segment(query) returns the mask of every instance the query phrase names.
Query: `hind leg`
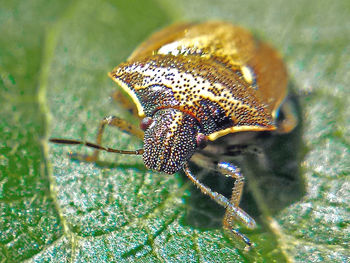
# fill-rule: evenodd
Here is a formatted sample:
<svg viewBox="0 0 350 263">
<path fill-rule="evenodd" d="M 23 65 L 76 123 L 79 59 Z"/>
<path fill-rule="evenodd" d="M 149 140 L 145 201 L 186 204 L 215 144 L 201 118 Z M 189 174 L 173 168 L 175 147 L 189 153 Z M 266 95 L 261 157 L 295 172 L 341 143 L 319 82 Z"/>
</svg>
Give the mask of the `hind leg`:
<svg viewBox="0 0 350 263">
<path fill-rule="evenodd" d="M 282 134 L 291 132 L 297 125 L 298 123 L 298 118 L 293 104 L 291 100 L 286 100 L 282 105 L 280 109 L 280 110 L 284 117 L 282 120 L 277 123 L 277 133 Z"/>
</svg>

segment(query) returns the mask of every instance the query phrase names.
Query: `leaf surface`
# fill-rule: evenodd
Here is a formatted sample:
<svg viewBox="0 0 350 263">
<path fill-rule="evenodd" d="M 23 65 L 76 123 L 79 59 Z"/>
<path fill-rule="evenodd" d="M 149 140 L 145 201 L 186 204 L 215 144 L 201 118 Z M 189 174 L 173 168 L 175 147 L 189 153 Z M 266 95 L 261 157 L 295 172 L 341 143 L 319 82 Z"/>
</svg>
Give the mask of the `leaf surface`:
<svg viewBox="0 0 350 263">
<path fill-rule="evenodd" d="M 0 10 L 0 124 L 0 262 L 68 262 L 269 262 L 273 261 L 322 262 L 346 262 L 349 258 L 349 210 L 350 188 L 349 114 L 350 50 L 350 6 L 347 1 L 272 1 L 157 1 L 53 1 L 32 0 L 28 1 L 1 1 Z M 73 161 L 66 153 L 70 151 L 89 154 L 91 149 L 47 145 L 48 137 L 62 137 L 94 141 L 99 121 L 107 115 L 121 116 L 137 125 L 137 120 L 110 99 L 110 95 L 117 87 L 106 75 L 116 65 L 125 60 L 138 45 L 153 32 L 176 21 L 200 21 L 210 19 L 224 19 L 251 29 L 257 36 L 271 43 L 282 52 L 289 70 L 291 87 L 295 92 L 301 123 L 295 132 L 264 143 L 269 159 L 268 169 L 253 164 L 250 158 L 242 162 L 242 170 L 247 176 L 246 192 L 241 206 L 257 219 L 260 228 L 254 231 L 241 230 L 253 240 L 257 247 L 249 253 L 243 252 L 241 243 L 229 237 L 219 226 L 223 210 L 201 195 L 181 174 L 170 176 L 145 170 L 141 158 L 120 155 L 102 154 L 98 164 Z M 136 149 L 142 147 L 143 142 L 109 127 L 104 137 L 104 143 L 123 149 Z M 217 177 L 209 176 L 202 179 L 213 187 L 218 184 Z"/>
</svg>

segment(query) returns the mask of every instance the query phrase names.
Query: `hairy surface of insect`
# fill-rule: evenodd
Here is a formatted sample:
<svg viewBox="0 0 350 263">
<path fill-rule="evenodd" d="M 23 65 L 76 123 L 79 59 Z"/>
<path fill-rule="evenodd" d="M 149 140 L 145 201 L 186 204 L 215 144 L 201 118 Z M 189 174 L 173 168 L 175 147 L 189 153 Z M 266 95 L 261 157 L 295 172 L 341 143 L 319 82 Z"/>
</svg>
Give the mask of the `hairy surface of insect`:
<svg viewBox="0 0 350 263">
<path fill-rule="evenodd" d="M 182 24 L 174 25 L 154 34 L 134 51 L 127 61 L 116 67 L 109 75 L 130 97 L 136 109 L 139 118 L 141 118 L 140 129 L 117 117 L 108 117 L 101 122 L 96 144 L 72 140 L 52 139 L 53 142 L 68 144 L 83 144 L 97 149 L 94 154 L 84 160 L 95 161 L 100 150 L 125 154 L 142 154 L 143 160 L 147 168 L 169 174 L 183 170 L 192 182 L 204 193 L 226 208 L 226 212 L 223 222 L 224 228 L 241 238 L 249 247 L 251 243 L 247 237 L 232 228 L 235 221 L 239 221 L 249 228 L 255 228 L 255 221 L 239 207 L 243 186 L 244 177 L 233 164 L 219 161 L 215 164 L 217 171 L 236 180 L 230 200 L 205 186 L 192 174 L 188 166 L 190 160 L 201 165 L 207 161 L 205 153 L 205 145 L 215 145 L 215 140 L 229 134 L 266 131 L 289 132 L 296 126 L 296 119 L 289 111 L 288 103 L 283 103 L 287 93 L 287 73 L 279 54 L 267 44 L 255 40 L 249 32 L 242 28 L 225 22 L 212 21 L 198 24 Z M 115 126 L 144 140 L 143 150 L 131 151 L 118 150 L 100 146 L 105 125 Z M 281 109 L 286 117 L 283 122 L 277 123 L 277 116 Z M 125 103 L 121 93 L 115 93 L 114 98 Z"/>
</svg>

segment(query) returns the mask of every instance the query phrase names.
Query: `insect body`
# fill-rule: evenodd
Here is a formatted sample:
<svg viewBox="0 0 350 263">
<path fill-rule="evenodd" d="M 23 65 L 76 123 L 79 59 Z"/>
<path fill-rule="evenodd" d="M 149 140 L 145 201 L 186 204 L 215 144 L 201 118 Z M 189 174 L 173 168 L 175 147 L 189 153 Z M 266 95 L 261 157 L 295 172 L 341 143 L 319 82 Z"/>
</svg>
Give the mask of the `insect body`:
<svg viewBox="0 0 350 263">
<path fill-rule="evenodd" d="M 129 95 L 136 106 L 138 115 L 142 119 L 140 126 L 144 133 L 118 117 L 110 117 L 103 120 L 100 127 L 96 144 L 72 140 L 52 139 L 53 143 L 82 144 L 96 148 L 94 155 L 87 160 L 96 161 L 99 150 L 103 150 L 125 154 L 141 154 L 147 168 L 171 174 L 182 170 L 201 190 L 227 209 L 223 223 L 225 228 L 241 238 L 250 246 L 250 240 L 237 231 L 232 229 L 233 220 L 238 220 L 250 228 L 255 228 L 255 221 L 239 207 L 244 178 L 234 165 L 224 162 L 218 162 L 217 169 L 223 174 L 235 179 L 231 200 L 201 184 L 191 172 L 187 164 L 190 160 L 195 162 L 203 160 L 203 148 L 208 144 L 215 144 L 215 140 L 229 134 L 245 132 L 274 131 L 287 132 L 293 129 L 296 123 L 295 119 L 288 111 L 288 106 L 280 107 L 287 94 L 287 73 L 278 53 L 265 43 L 255 41 L 250 33 L 239 27 L 223 22 L 216 21 L 197 24 L 182 24 L 169 27 L 153 35 L 136 49 L 125 63 L 120 64 L 108 75 Z M 100 146 L 105 124 L 117 127 L 144 139 L 144 148 L 136 151 L 123 151 Z M 276 119 L 280 109 L 285 110 L 285 122 L 277 123 Z M 119 92 L 116 99 L 121 100 Z"/>
</svg>

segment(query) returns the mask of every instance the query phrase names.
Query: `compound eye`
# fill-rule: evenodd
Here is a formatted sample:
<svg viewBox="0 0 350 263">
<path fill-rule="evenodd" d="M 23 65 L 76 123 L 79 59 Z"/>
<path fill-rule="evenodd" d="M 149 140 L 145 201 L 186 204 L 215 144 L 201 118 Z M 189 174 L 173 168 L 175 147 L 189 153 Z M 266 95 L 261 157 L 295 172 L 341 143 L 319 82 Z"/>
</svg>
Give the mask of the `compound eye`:
<svg viewBox="0 0 350 263">
<path fill-rule="evenodd" d="M 206 147 L 207 146 L 208 138 L 207 136 L 201 133 L 198 133 L 196 138 L 197 146 L 198 148 L 202 149 Z"/>
<path fill-rule="evenodd" d="M 143 118 L 140 124 L 140 128 L 144 131 L 148 129 L 151 124 L 153 123 L 153 119 L 149 117 L 144 117 L 146 118 Z"/>
</svg>

